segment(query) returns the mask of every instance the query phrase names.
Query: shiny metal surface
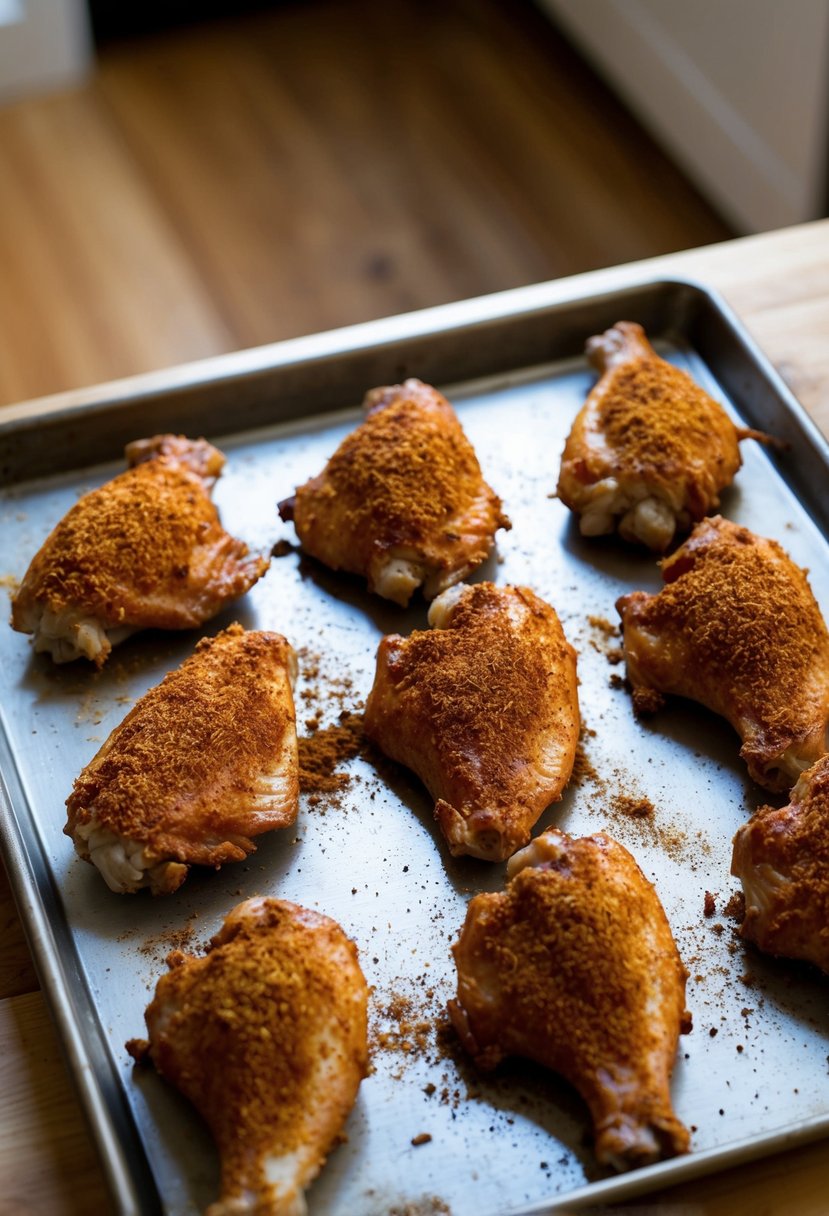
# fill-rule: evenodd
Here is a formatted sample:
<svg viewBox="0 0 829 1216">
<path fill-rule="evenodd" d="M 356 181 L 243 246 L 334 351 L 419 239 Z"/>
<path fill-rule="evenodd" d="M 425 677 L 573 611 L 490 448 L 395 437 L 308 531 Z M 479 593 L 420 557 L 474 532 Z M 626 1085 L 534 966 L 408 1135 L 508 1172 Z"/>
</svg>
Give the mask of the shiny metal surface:
<svg viewBox="0 0 829 1216">
<path fill-rule="evenodd" d="M 258 355 L 263 387 L 289 377 L 293 396 L 280 421 L 265 425 L 266 402 L 241 415 L 227 406 L 234 361 L 212 361 L 210 374 L 169 373 L 167 414 L 163 375 L 152 380 L 153 410 L 145 413 L 148 384 L 71 407 L 81 453 L 164 426 L 217 435 L 229 463 L 215 493 L 227 528 L 263 551 L 294 532 L 278 520 L 275 503 L 319 468 L 357 418 L 361 391 L 396 374 L 422 374 L 447 392 L 514 524 L 479 577 L 529 585 L 554 605 L 579 656 L 584 761 L 560 804 L 547 810 L 536 830 L 555 823 L 578 835 L 604 828 L 629 848 L 658 889 L 691 977 L 687 991 L 695 1031 L 681 1040 L 672 1089 L 678 1114 L 693 1130 L 693 1155 L 620 1178 L 603 1178 L 591 1161 L 586 1112 L 575 1093 L 527 1064 L 505 1067 L 493 1078 L 478 1077 L 434 1032 L 455 982 L 450 952 L 471 893 L 502 886 L 504 867 L 450 857 L 432 821 L 429 797 L 408 774 L 349 761 L 350 782 L 337 799 L 303 797 L 297 829 L 265 837 L 247 863 L 191 875 L 174 897 L 115 897 L 63 836 L 64 803 L 74 778 L 136 699 L 190 652 L 199 635 L 140 634 L 118 649 L 101 674 L 79 665 L 56 669 L 9 629 L 0 632 L 0 765 L 5 783 L 2 843 L 40 967 L 122 1211 L 192 1214 L 216 1196 L 218 1174 L 210 1139 L 190 1109 L 150 1071 L 134 1071 L 122 1044 L 143 1032 L 143 1012 L 168 951 L 186 930 L 191 948 L 206 942 L 231 906 L 255 892 L 280 895 L 333 915 L 356 940 L 373 995 L 374 1071 L 364 1083 L 342 1144 L 308 1194 L 314 1216 L 386 1216 L 396 1210 L 475 1216 L 542 1211 L 631 1195 L 829 1131 L 825 980 L 806 968 L 765 959 L 739 942 L 724 907 L 739 885 L 729 874 L 732 835 L 754 807 L 771 799 L 745 777 L 730 728 L 691 706 L 674 705 L 646 725 L 635 721 L 606 622 L 615 623 L 614 599 L 628 589 L 659 587 L 656 563 L 609 541 L 584 542 L 553 492 L 564 436 L 594 377 L 578 353 L 586 337 L 623 316 L 645 322 L 665 354 L 686 368 L 744 422 L 785 434 L 794 446 L 781 458 L 744 443 L 744 467 L 723 500 L 723 513 L 779 541 L 809 575 L 825 615 L 829 615 L 828 530 L 812 475 L 829 467 L 822 441 L 721 308 L 695 286 L 638 283 L 591 301 L 531 290 L 426 315 L 321 338 L 309 362 Z M 376 647 L 383 633 L 426 627 L 424 604 L 404 612 L 291 552 L 237 606 L 206 627 L 211 634 L 231 622 L 283 631 L 301 653 L 297 722 L 335 723 L 340 711 L 359 707 L 371 684 Z M 56 450 L 57 476 L 27 481 L 38 431 L 58 437 L 61 428 L 45 406 L 7 428 L 3 459 L 10 484 L 0 497 L 1 575 L 19 578 L 50 528 L 83 491 L 112 475 L 121 463 L 82 469 Z M 655 807 L 652 816 L 630 813 L 643 799 Z M 706 891 L 715 895 L 716 915 L 704 915 Z M 435 331 L 437 349 L 425 351 L 423 334 Z"/>
</svg>

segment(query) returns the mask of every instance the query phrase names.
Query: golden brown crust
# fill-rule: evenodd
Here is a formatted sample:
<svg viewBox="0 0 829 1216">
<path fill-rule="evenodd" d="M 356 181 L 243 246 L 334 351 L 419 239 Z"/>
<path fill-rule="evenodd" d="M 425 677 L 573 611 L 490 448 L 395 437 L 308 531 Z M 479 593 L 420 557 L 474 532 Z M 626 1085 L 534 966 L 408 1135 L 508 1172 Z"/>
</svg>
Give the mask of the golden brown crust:
<svg viewBox="0 0 829 1216">
<path fill-rule="evenodd" d="M 436 800 L 436 815 L 453 851 L 500 861 L 526 842 L 533 824 L 549 803 L 559 798 L 572 770 L 579 730 L 575 652 L 566 640 L 554 609 L 526 587 L 499 588 L 488 582 L 462 588 L 446 628 L 415 632 L 406 639 L 391 634 L 379 647 L 375 683 L 366 705 L 364 730 L 389 756 L 415 770 Z"/>
<path fill-rule="evenodd" d="M 188 1098 L 207 1121 L 221 1154 L 223 1201 L 254 1199 L 253 1212 L 299 1211 L 290 1205 L 321 1167 L 342 1128 L 367 1069 L 367 990 L 354 945 L 334 920 L 285 901 L 271 898 L 250 900 L 232 910 L 204 958 L 174 952 L 169 959 L 171 970 L 159 980 L 155 996 L 145 1012 L 150 1041 L 147 1053 L 159 1072 Z M 294 1154 L 296 1162 L 283 1172 L 280 1184 L 267 1179 L 268 1158 Z"/>
<path fill-rule="evenodd" d="M 424 566 L 423 578 L 455 574 L 459 579 L 484 561 L 491 550 L 496 529 L 510 527 L 497 496 L 482 479 L 479 462 L 449 402 L 437 390 L 411 379 L 404 384 L 368 394 L 369 412 L 363 423 L 344 439 L 321 474 L 297 489 L 294 498 L 281 506 L 282 518 L 292 518 L 303 549 L 332 568 L 366 576 L 371 589 L 383 592 L 381 575 L 384 562 L 396 555 Z"/>
<path fill-rule="evenodd" d="M 789 805 L 782 808 L 760 807 L 748 823 L 739 829 L 734 840 L 732 873 L 740 877 L 746 895 L 746 912 L 740 933 L 767 953 L 809 961 L 829 974 L 829 757 L 827 753 L 802 775 L 791 793 Z"/>
<path fill-rule="evenodd" d="M 226 462 L 223 453 L 204 439 L 191 440 L 181 435 L 163 433 L 133 441 L 126 445 L 124 454 L 129 467 L 163 456 L 188 467 L 200 477 L 207 485 L 211 485 L 220 475 Z"/>
<path fill-rule="evenodd" d="M 634 499 L 652 495 L 669 506 L 681 531 L 719 505 L 719 492 L 731 482 L 740 465 L 739 438 L 746 436 L 765 438 L 758 433 L 739 431 L 720 405 L 685 372 L 658 356 L 649 344 L 640 325 L 621 321 L 613 330 L 591 341 L 598 352 L 598 364 L 603 373 L 575 420 L 564 449 L 557 491 L 559 498 L 571 509 L 580 513 L 589 506 L 593 489 L 611 479 L 619 486 L 620 502 L 611 513 L 620 517 Z M 664 550 L 671 538 L 666 541 L 652 546 Z"/>
<path fill-rule="evenodd" d="M 247 545 L 224 532 L 208 492 L 224 461 L 220 453 L 202 440 L 192 442 L 173 436 L 163 436 L 130 445 L 137 463 L 111 481 L 83 496 L 57 525 L 31 563 L 12 605 L 12 627 L 25 632 L 31 631 L 29 619 L 35 605 L 57 614 L 73 608 L 100 621 L 105 628 L 191 628 L 206 621 L 230 600 L 242 595 L 268 569 L 267 559 L 248 555 Z"/>
<path fill-rule="evenodd" d="M 68 802 L 67 834 L 74 836 L 80 827 L 93 821 L 115 834 L 142 843 L 148 862 L 169 858 L 188 864 L 215 865 L 242 859 L 255 847 L 250 837 L 293 822 L 297 812 L 298 774 L 294 708 L 288 676 L 294 654 L 285 638 L 275 633 L 245 631 L 237 623 L 215 637 L 200 641 L 193 655 L 141 698 L 76 780 Z M 274 798 L 264 777 L 286 753 L 292 757 Z"/>
<path fill-rule="evenodd" d="M 579 840 L 551 828 L 524 852 L 538 854 L 512 876 L 503 893 L 478 894 L 470 902 L 460 939 L 453 949 L 458 971 L 458 997 L 449 1012 L 479 1067 L 490 1068 L 509 1055 L 525 1056 L 561 1074 L 581 1092 L 593 1115 L 599 1159 L 621 1157 L 625 1165 L 635 1164 L 646 1143 L 658 1157 L 688 1151 L 689 1134 L 672 1112 L 668 1083 L 679 1033 L 691 1029 L 684 1002 L 686 975 L 659 899 L 627 850 L 601 832 Z M 518 853 L 509 868 L 525 858 Z"/>
<path fill-rule="evenodd" d="M 728 719 L 743 739 L 742 754 L 754 779 L 772 789 L 785 788 L 826 749 L 826 734 L 829 723 L 829 634 L 804 572 L 791 561 L 780 545 L 718 516 L 700 523 L 689 538 L 661 567 L 666 584 L 656 597 L 640 592 L 621 597 L 617 604 L 623 622 L 625 659 L 638 713 L 657 709 L 664 693 L 695 699 Z"/>
</svg>

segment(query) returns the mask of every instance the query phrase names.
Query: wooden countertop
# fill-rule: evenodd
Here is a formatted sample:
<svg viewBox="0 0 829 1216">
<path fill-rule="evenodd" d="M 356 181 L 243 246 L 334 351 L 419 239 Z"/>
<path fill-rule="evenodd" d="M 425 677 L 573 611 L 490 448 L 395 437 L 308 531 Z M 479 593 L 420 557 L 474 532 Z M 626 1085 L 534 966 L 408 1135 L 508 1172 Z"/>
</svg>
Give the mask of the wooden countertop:
<svg viewBox="0 0 829 1216">
<path fill-rule="evenodd" d="M 4 873 L 0 870 L 0 1090 L 4 1096 L 0 1108 L 0 1216 L 107 1214 L 113 1210 L 93 1148 L 63 1063 Z M 658 274 L 690 276 L 720 291 L 824 433 L 829 436 L 829 220 L 638 263 L 637 268 Z M 700 1179 L 618 1208 L 619 1212 L 652 1210 L 682 1216 L 824 1216 L 829 1204 L 829 1155 L 824 1141 Z M 573 280 L 586 289 L 608 287 L 625 268 L 582 275 Z"/>
</svg>

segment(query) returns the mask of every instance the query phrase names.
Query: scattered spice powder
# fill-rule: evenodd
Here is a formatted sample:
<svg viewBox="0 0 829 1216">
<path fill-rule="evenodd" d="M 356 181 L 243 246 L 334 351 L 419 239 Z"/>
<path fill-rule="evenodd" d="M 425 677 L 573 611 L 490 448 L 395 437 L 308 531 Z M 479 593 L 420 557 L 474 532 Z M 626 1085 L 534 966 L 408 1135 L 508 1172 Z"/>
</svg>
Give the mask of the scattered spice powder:
<svg viewBox="0 0 829 1216">
<path fill-rule="evenodd" d="M 398 992 L 392 992 L 386 1002 L 375 1004 L 371 1030 L 371 1042 L 374 1050 L 398 1053 L 404 1056 L 413 1055 L 428 1056 L 436 1024 L 425 1007 L 412 996 Z M 426 992 L 427 1002 L 433 995 L 432 989 Z"/>
<path fill-rule="evenodd" d="M 364 742 L 362 723 L 362 715 L 344 710 L 340 715 L 337 723 L 321 729 L 312 729 L 311 735 L 298 739 L 300 788 L 303 793 L 312 795 L 335 794 L 343 790 L 351 781 L 350 774 L 336 771 L 337 766 L 359 754 L 363 748 Z M 305 723 L 310 727 L 315 718 Z"/>
<path fill-rule="evenodd" d="M 141 954 L 152 958 L 158 962 L 163 962 L 171 951 L 192 949 L 192 943 L 195 933 L 195 926 L 191 923 L 178 928 L 171 928 L 146 938 L 138 948 Z M 197 919 L 197 913 L 193 911 L 188 918 L 191 922 Z"/>
<path fill-rule="evenodd" d="M 395 1206 L 390 1209 L 388 1216 L 451 1216 L 451 1209 L 443 1200 L 436 1196 L 428 1196 L 414 1201 L 408 1202 L 403 1206 Z"/>
<path fill-rule="evenodd" d="M 613 798 L 614 809 L 618 812 L 637 819 L 652 818 L 655 814 L 655 808 L 652 802 L 646 797 L 620 793 Z"/>
<path fill-rule="evenodd" d="M 598 616 L 590 615 L 587 619 L 590 626 L 600 634 L 599 640 L 591 639 L 590 646 L 599 653 L 603 654 L 611 665 L 617 665 L 622 663 L 624 659 L 624 652 L 621 645 L 611 645 L 611 640 L 619 638 L 620 631 L 618 625 Z"/>
<path fill-rule="evenodd" d="M 600 777 L 585 751 L 581 738 L 577 745 L 571 779 L 575 784 L 580 785 L 586 782 L 600 785 Z"/>
<path fill-rule="evenodd" d="M 745 917 L 745 899 L 743 891 L 737 891 L 732 894 L 723 910 L 723 915 L 729 919 L 741 923 Z"/>
<path fill-rule="evenodd" d="M 596 629 L 607 637 L 618 637 L 619 633 L 618 625 L 611 622 L 605 618 L 594 615 L 588 615 L 588 622 L 592 628 Z"/>
</svg>

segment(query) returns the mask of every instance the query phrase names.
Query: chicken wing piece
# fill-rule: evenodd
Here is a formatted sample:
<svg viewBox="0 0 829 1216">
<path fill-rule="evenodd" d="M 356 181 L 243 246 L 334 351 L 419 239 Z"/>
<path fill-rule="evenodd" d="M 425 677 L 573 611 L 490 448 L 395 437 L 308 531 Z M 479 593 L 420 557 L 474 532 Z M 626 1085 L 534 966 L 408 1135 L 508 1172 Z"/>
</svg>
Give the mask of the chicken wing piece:
<svg viewBox="0 0 829 1216">
<path fill-rule="evenodd" d="M 829 974 L 829 755 L 825 755 L 800 777 L 790 794 L 790 804 L 780 809 L 764 806 L 735 834 L 731 872 L 741 879 L 747 907 L 740 934 L 770 954 L 808 961 Z"/>
<path fill-rule="evenodd" d="M 364 731 L 388 756 L 414 770 L 436 800 L 435 815 L 454 855 L 467 854 L 491 861 L 503 860 L 528 841 L 532 827 L 549 804 L 559 799 L 572 771 L 580 727 L 576 673 L 576 654 L 566 639 L 554 609 L 525 586 L 500 588 L 488 583 L 451 588 L 434 601 L 428 614 L 432 630 L 384 637 L 379 647 L 375 680 L 365 708 Z"/>
<path fill-rule="evenodd" d="M 297 489 L 295 495 L 279 504 L 282 520 L 293 520 L 303 550 L 331 568 L 367 577 L 370 590 L 405 607 L 418 586 L 428 600 L 462 579 L 483 562 L 492 550 L 496 529 L 511 527 L 497 496 L 483 480 L 478 460 L 449 402 L 433 388 L 411 378 L 405 384 L 372 390 L 365 399 L 366 420 L 341 443 L 321 474 Z"/>
<path fill-rule="evenodd" d="M 239 905 L 229 914 L 205 957 L 192 957 L 176 951 L 168 959 L 171 970 L 159 980 L 154 997 L 145 1013 L 150 1041 L 133 1040 L 126 1047 L 138 1061 L 148 1056 L 160 1074 L 181 1091 L 207 1121 L 221 1158 L 221 1198 L 207 1208 L 207 1216 L 305 1216 L 304 1191 L 321 1169 L 355 1101 L 362 1078 L 367 1074 L 367 989 L 354 944 L 333 919 L 280 899 L 254 898 Z"/>
<path fill-rule="evenodd" d="M 655 596 L 638 591 L 620 598 L 616 604 L 622 620 L 625 659 L 636 712 L 644 715 L 661 707 L 666 693 L 693 699 L 729 720 L 742 740 L 741 754 L 753 779 L 770 790 L 786 790 L 829 746 L 829 634 L 804 572 L 791 561 L 779 544 L 717 516 L 701 522 L 682 546 L 661 564 L 665 587 Z"/>
<path fill-rule="evenodd" d="M 564 447 L 557 492 L 561 501 L 580 516 L 580 530 L 586 537 L 618 532 L 624 540 L 640 543 L 657 552 L 664 552 L 674 538 L 719 505 L 719 492 L 731 482 L 741 463 L 739 440 L 749 437 L 768 442 L 762 432 L 736 427 L 721 407 L 689 375 L 656 355 L 639 324 L 624 321 L 586 343 L 587 356 L 601 376 L 578 414 Z"/>
<path fill-rule="evenodd" d="M 34 650 L 49 653 L 58 664 L 84 657 L 102 666 L 114 646 L 141 628 L 180 629 L 196 627 L 220 611 L 226 603 L 244 594 L 269 567 L 266 558 L 248 554 L 247 546 L 224 531 L 209 494 L 225 462 L 223 454 L 204 440 L 191 441 L 172 435 L 161 435 L 127 445 L 128 470 L 82 497 L 58 523 L 32 561 L 12 602 L 12 628 L 34 635 Z"/>
<path fill-rule="evenodd" d="M 491 1069 L 508 1056 L 526 1057 L 562 1075 L 582 1096 L 592 1115 L 596 1156 L 601 1163 L 622 1171 L 689 1151 L 689 1133 L 672 1111 L 669 1082 L 679 1035 L 691 1030 L 691 1019 L 685 1008 L 686 970 L 681 961 L 659 898 L 628 852 L 604 833 L 578 839 L 551 828 L 509 861 L 505 892 L 479 894 L 470 901 L 460 938 L 453 948 L 458 974 L 457 999 L 449 1003 L 450 1017 L 465 1047 L 481 1069 Z"/>
<path fill-rule="evenodd" d="M 202 639 L 192 656 L 142 697 L 79 776 L 67 801 L 68 821 L 65 828 L 81 858 L 93 862 L 113 892 L 130 893 L 148 885 L 154 894 L 174 892 L 183 882 L 190 864 L 220 867 L 224 862 L 243 860 L 255 847 L 250 837 L 294 823 L 298 804 L 298 754 L 292 686 L 296 673 L 296 656 L 284 637 L 274 633 L 245 631 L 237 623 L 212 639 Z"/>
</svg>

